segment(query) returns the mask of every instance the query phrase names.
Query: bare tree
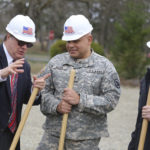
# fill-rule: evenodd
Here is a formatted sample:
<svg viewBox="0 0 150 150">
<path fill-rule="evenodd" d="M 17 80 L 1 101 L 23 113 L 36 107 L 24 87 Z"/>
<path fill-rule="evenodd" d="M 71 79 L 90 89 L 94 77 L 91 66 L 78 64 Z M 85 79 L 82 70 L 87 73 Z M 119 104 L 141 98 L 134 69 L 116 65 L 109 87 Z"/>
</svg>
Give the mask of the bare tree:
<svg viewBox="0 0 150 150">
<path fill-rule="evenodd" d="M 10 18 L 17 14 L 22 14 L 29 15 L 34 21 L 36 25 L 36 29 L 37 37 L 41 43 L 41 48 L 42 50 L 46 49 L 44 46 L 44 41 L 48 41 L 48 35 L 50 30 L 53 30 L 56 38 L 61 38 L 63 30 L 63 25 L 66 19 L 67 18 L 71 15 L 76 14 L 82 14 L 88 17 L 94 28 L 93 32 L 94 38 L 94 40 L 98 41 L 104 48 L 105 52 L 109 52 L 109 48 L 113 45 L 113 41 L 115 34 L 114 25 L 116 21 L 121 21 L 120 15 L 121 11 L 125 9 L 124 6 L 125 3 L 131 0 L 62 0 L 24 0 L 26 1 L 18 0 L 0 0 L 0 11 L 1 13 L 0 18 L 2 23 L 0 25 L 0 30 L 3 31 L 6 24 Z M 150 11 L 150 5 L 149 0 L 142 0 L 146 5 L 147 7 L 145 10 L 149 15 Z M 150 22 L 149 20 L 147 20 L 147 24 L 149 24 Z M 141 0 L 132 0 L 137 2 Z"/>
</svg>

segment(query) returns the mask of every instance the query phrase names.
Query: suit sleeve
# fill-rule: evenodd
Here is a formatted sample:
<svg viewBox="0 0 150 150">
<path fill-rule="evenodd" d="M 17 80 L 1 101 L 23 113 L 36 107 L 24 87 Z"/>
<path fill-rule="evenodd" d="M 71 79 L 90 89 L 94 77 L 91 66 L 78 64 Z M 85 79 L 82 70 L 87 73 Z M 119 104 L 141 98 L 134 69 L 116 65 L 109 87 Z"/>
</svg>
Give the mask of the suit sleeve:
<svg viewBox="0 0 150 150">
<path fill-rule="evenodd" d="M 142 108 L 146 103 L 147 96 L 145 95 L 147 95 L 146 90 L 145 80 L 144 78 L 141 82 L 140 87 L 140 94 L 138 106 L 138 114 L 136 123 L 135 128 L 136 129 L 132 132 L 131 136 L 131 140 L 128 147 L 128 150 L 137 150 L 140 136 L 142 124 L 142 120 L 143 120 L 141 115 L 142 113 Z"/>
<path fill-rule="evenodd" d="M 24 90 L 24 104 L 27 104 L 30 98 L 32 91 L 32 86 L 31 73 L 31 69 L 29 64 L 27 63 L 26 62 L 25 71 L 25 86 L 26 88 Z M 40 104 L 41 100 L 41 95 L 39 94 L 36 98 L 33 105 L 37 105 Z"/>
</svg>

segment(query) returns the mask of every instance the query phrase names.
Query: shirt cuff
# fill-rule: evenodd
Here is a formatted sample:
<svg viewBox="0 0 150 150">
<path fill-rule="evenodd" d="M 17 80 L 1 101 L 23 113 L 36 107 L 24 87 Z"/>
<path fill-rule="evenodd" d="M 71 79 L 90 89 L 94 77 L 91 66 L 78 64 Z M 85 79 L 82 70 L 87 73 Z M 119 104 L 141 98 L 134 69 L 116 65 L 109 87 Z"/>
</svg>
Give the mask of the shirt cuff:
<svg viewBox="0 0 150 150">
<path fill-rule="evenodd" d="M 0 82 L 6 81 L 8 79 L 6 78 L 2 78 L 1 75 L 1 69 L 0 71 Z"/>
</svg>

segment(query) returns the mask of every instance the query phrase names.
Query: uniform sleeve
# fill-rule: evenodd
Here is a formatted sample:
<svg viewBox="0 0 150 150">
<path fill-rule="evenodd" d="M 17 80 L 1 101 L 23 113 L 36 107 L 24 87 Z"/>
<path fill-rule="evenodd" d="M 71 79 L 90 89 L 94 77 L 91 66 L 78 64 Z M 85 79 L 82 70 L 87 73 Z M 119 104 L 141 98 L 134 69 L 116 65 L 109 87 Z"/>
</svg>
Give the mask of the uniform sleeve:
<svg viewBox="0 0 150 150">
<path fill-rule="evenodd" d="M 105 114 L 113 110 L 117 104 L 120 97 L 120 81 L 117 73 L 114 67 L 110 62 L 109 64 L 107 64 L 105 68 L 106 68 L 104 73 L 103 76 L 99 89 L 99 95 L 88 95 L 84 93 L 80 93 L 80 99 L 79 108 L 82 113 L 83 111 L 97 115 L 101 114 Z"/>
<path fill-rule="evenodd" d="M 46 83 L 45 88 L 41 91 L 42 95 L 41 106 L 40 104 L 41 111 L 44 115 L 55 114 L 57 114 L 56 108 L 60 101 L 54 96 L 54 85 L 52 80 L 52 76 L 50 66 L 50 64 L 49 64 L 46 66 L 45 73 L 50 73 L 51 75 L 47 80 L 46 78 Z"/>
</svg>

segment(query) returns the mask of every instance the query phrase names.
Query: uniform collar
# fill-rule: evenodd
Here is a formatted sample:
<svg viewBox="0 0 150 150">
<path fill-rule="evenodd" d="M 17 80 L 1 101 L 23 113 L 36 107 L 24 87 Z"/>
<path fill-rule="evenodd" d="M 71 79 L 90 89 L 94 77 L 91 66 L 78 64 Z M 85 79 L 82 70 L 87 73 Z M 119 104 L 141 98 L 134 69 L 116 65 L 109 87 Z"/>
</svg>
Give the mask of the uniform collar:
<svg viewBox="0 0 150 150">
<path fill-rule="evenodd" d="M 94 51 L 92 50 L 91 54 L 88 58 L 82 59 L 75 59 L 71 57 L 70 57 L 69 53 L 68 55 L 69 55 L 67 60 L 66 58 L 66 61 L 62 64 L 65 65 L 69 65 L 74 67 L 75 68 L 79 68 L 93 66 L 94 64 Z"/>
</svg>

